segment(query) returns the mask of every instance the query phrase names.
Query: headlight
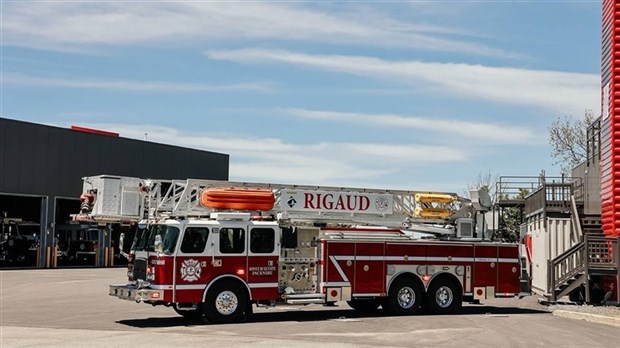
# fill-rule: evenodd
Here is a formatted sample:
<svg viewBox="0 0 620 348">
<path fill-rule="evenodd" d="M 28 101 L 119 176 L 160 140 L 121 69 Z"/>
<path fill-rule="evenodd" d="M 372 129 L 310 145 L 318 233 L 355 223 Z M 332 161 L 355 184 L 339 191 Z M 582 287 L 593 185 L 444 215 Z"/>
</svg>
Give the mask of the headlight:
<svg viewBox="0 0 620 348">
<path fill-rule="evenodd" d="M 85 250 L 85 244 L 81 243 L 83 244 L 80 244 L 79 249 L 81 250 Z"/>
</svg>

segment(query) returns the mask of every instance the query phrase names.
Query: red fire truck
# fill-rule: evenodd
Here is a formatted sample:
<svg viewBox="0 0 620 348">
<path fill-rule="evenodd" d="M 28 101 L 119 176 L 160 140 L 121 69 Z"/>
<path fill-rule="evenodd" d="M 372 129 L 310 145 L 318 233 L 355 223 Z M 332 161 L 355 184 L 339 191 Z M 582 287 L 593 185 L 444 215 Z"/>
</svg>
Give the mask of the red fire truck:
<svg viewBox="0 0 620 348">
<path fill-rule="evenodd" d="M 520 245 L 486 241 L 476 236 L 477 218 L 491 205 L 487 196 L 481 195 L 470 201 L 449 193 L 246 183 L 200 180 L 148 180 L 104 175 L 84 178 L 84 196 L 88 198 L 76 219 L 104 221 L 141 221 L 129 255 L 128 284 L 110 286 L 110 294 L 121 299 L 173 307 L 180 314 L 187 317 L 206 317 L 210 322 L 222 323 L 243 321 L 252 311 L 252 306 L 274 306 L 280 304 L 332 304 L 342 300 L 358 311 L 374 311 L 381 307 L 396 315 L 414 314 L 424 310 L 434 313 L 452 313 L 459 309 L 463 301 L 478 301 L 486 298 L 523 296 L 530 293 L 520 285 L 529 282 L 523 268 Z"/>
</svg>

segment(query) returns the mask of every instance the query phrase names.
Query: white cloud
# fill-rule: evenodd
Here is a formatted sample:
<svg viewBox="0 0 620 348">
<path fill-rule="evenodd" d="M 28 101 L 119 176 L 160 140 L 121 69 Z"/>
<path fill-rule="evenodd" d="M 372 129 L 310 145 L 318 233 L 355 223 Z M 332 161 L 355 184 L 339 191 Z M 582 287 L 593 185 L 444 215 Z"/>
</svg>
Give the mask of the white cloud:
<svg viewBox="0 0 620 348">
<path fill-rule="evenodd" d="M 357 6 L 351 3 L 337 11 L 320 10 L 307 4 L 247 2 L 241 3 L 181 1 L 175 2 L 140 3 L 132 2 L 57 2 L 49 3 L 37 2 L 5 3 L 2 27 L 4 44 L 57 50 L 80 51 L 86 47 L 104 49 L 110 45 L 154 44 L 164 45 L 194 42 L 267 39 L 358 45 L 411 48 L 438 51 L 460 52 L 475 55 L 503 57 L 515 57 L 511 53 L 463 38 L 464 29 L 430 25 L 419 19 L 415 23 L 403 22 L 385 15 L 377 14 L 382 10 L 376 8 L 371 12 L 356 11 Z M 412 10 L 412 19 L 416 13 Z"/>
<path fill-rule="evenodd" d="M 246 134 L 201 134 L 185 132 L 175 128 L 147 125 L 105 124 L 86 123 L 85 126 L 117 132 L 124 137 L 144 140 L 144 134 L 148 132 L 148 140 L 151 141 L 231 154 L 230 179 L 237 181 L 258 181 L 322 185 L 351 186 L 355 182 L 375 183 L 375 187 L 385 187 L 386 183 L 380 183 L 381 176 L 399 173 L 409 173 L 435 165 L 461 164 L 469 159 L 469 155 L 464 149 L 445 146 L 434 146 L 411 144 L 344 143 L 326 142 L 308 144 L 288 143 L 280 139 L 251 137 Z M 434 189 L 430 187 L 417 189 Z"/>
<path fill-rule="evenodd" d="M 150 92 L 225 92 L 242 90 L 265 91 L 271 90 L 271 85 L 268 83 L 247 83 L 216 85 L 193 83 L 184 83 L 164 81 L 143 81 L 121 80 L 103 80 L 39 77 L 13 73 L 3 73 L 2 80 L 3 85 L 14 86 L 58 87 L 65 88 L 96 89 L 121 90 Z"/>
<path fill-rule="evenodd" d="M 450 63 L 431 63 L 419 61 L 394 61 L 362 56 L 326 55 L 314 55 L 281 50 L 249 49 L 238 50 L 212 50 L 205 53 L 211 59 L 239 62 L 258 63 L 285 63 L 390 81 L 409 86 L 414 86 L 418 89 L 426 87 L 427 91 L 438 95 L 449 94 L 463 97 L 517 105 L 540 107 L 559 113 L 581 115 L 586 107 L 597 111 L 600 100 L 599 93 L 600 76 L 593 74 L 589 74 L 542 70 L 533 70 L 516 68 Z"/>
<path fill-rule="evenodd" d="M 398 115 L 388 114 L 366 114 L 302 109 L 285 109 L 284 112 L 295 117 L 317 120 L 333 121 L 373 127 L 385 127 L 423 130 L 443 134 L 459 138 L 464 138 L 476 139 L 496 144 L 535 144 L 539 142 L 533 131 L 525 127 L 509 126 L 457 120 L 446 120 Z"/>
</svg>

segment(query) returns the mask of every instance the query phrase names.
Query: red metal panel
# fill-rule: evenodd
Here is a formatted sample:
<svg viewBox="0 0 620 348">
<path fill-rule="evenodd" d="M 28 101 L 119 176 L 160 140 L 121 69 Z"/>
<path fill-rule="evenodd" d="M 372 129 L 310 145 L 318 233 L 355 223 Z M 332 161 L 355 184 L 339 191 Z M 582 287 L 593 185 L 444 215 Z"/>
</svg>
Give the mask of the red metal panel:
<svg viewBox="0 0 620 348">
<path fill-rule="evenodd" d="M 344 257 L 349 256 L 352 262 L 355 254 L 355 244 L 351 242 L 340 242 L 330 241 L 326 243 L 326 250 L 324 262 L 325 264 L 325 278 L 326 282 L 331 283 L 353 282 L 354 278 L 354 272 L 353 261 L 349 266 L 346 261 L 341 258 Z M 336 260 L 336 258 L 340 258 L 341 260 Z"/>
<path fill-rule="evenodd" d="M 399 257 L 408 256 L 408 258 L 415 259 L 423 258 L 426 259 L 427 254 L 426 250 L 427 246 L 421 243 L 412 243 L 408 242 L 406 243 L 387 243 L 385 253 L 387 257 Z M 401 264 L 410 263 L 412 262 L 390 260 L 388 264 Z M 424 264 L 426 261 L 417 261 L 415 262 Z"/>
<path fill-rule="evenodd" d="M 211 264 L 211 257 L 199 256 L 178 256 L 176 259 L 176 269 L 173 271 L 174 263 L 174 259 L 170 257 L 166 259 L 165 267 L 170 278 L 176 273 L 175 277 L 176 285 L 181 285 L 176 290 L 176 302 L 202 302 L 203 295 L 208 283 L 214 278 L 213 268 Z M 197 261 L 200 266 L 200 274 L 196 276 L 198 279 L 189 281 L 194 278 L 188 278 L 187 267 L 196 267 Z M 173 284 L 173 279 L 166 279 L 166 284 Z M 182 270 L 184 266 L 185 261 L 185 275 Z M 194 288 L 188 289 L 191 285 Z"/>
<path fill-rule="evenodd" d="M 250 255 L 248 258 L 247 278 L 251 288 L 252 296 L 252 300 L 272 300 L 278 298 L 278 262 L 279 256 L 277 255 L 258 256 Z M 264 285 L 267 284 L 273 284 L 276 285 L 269 288 L 252 288 L 253 285 Z"/>
<path fill-rule="evenodd" d="M 170 279 L 156 279 L 156 284 L 173 284 L 172 274 L 176 273 L 176 302 L 201 302 L 204 290 L 211 281 L 221 275 L 234 275 L 246 282 L 248 277 L 247 260 L 247 256 L 217 256 L 221 261 L 221 266 L 217 267 L 211 264 L 212 256 L 178 256 L 176 259 L 176 270 L 173 271 L 173 258 L 168 256 L 165 260 L 165 265 L 156 266 L 157 274 L 159 274 L 159 269 L 166 268 L 161 273 L 166 273 Z M 277 293 L 276 296 L 272 296 L 266 299 L 273 299 L 277 297 Z M 266 298 L 253 298 L 256 299 L 264 299 Z M 199 267 L 199 273 L 196 271 Z"/>
<path fill-rule="evenodd" d="M 154 267 L 155 271 L 155 280 L 151 282 L 152 284 L 163 285 L 172 285 L 173 281 L 172 277 L 173 275 L 173 257 L 163 255 L 159 258 L 153 255 L 149 257 L 148 267 Z"/>
<path fill-rule="evenodd" d="M 474 250 L 472 244 L 447 244 L 444 242 L 441 244 L 429 244 L 426 249 L 427 249 L 427 256 L 431 258 L 434 257 L 444 257 L 448 258 L 450 262 L 446 263 L 458 263 L 464 261 L 456 261 L 462 259 L 469 259 L 473 258 L 474 254 Z M 432 264 L 434 262 L 430 261 L 428 262 Z M 472 262 L 468 261 L 470 263 Z"/>
<path fill-rule="evenodd" d="M 618 71 L 620 67 L 620 3 L 616 0 L 603 0 L 602 43 L 602 58 L 601 62 L 602 72 L 602 94 L 601 106 L 602 114 L 601 137 L 601 189 L 602 211 L 602 225 L 605 236 L 620 236 L 620 98 L 620 75 Z"/>
<path fill-rule="evenodd" d="M 251 288 L 252 301 L 253 300 L 274 300 L 278 298 L 278 288 L 276 287 L 274 288 Z"/>
<path fill-rule="evenodd" d="M 355 248 L 355 274 L 353 288 L 353 293 L 385 293 L 385 259 L 384 261 L 385 242 L 379 243 L 356 243 Z"/>
<path fill-rule="evenodd" d="M 211 256 L 201 257 L 197 258 L 207 260 L 207 264 L 206 271 L 211 275 L 207 279 L 210 281 L 221 275 L 235 275 L 242 279 L 242 280 L 247 281 L 248 272 L 247 271 L 247 256 L 243 255 L 235 256 L 215 256 L 215 259 L 221 260 L 221 266 L 217 267 L 211 265 Z M 178 261 L 181 257 L 176 260 Z"/>
<path fill-rule="evenodd" d="M 204 289 L 195 289 L 191 290 L 176 290 L 176 302 L 183 303 L 198 303 L 202 302 L 202 297 L 204 293 Z M 172 291 L 165 291 L 171 295 L 172 295 Z M 164 301 L 173 301 L 171 299 Z"/>
<path fill-rule="evenodd" d="M 173 290 L 174 257 L 165 255 L 159 257 L 155 256 L 150 256 L 148 262 L 148 268 L 154 268 L 155 278 L 151 283 L 156 286 L 167 286 L 164 290 L 164 296 L 163 301 L 169 302 L 173 302 Z M 176 291 L 176 302 L 201 302 L 204 289 L 207 286 L 205 285 L 200 289 Z M 204 283 L 203 277 L 207 277 L 206 273 L 201 268 L 200 277 L 194 283 L 199 284 Z M 177 274 L 177 282 L 182 279 L 179 274 Z M 184 282 L 184 284 L 191 284 L 188 282 Z"/>
<path fill-rule="evenodd" d="M 492 286 L 496 286 L 497 281 L 498 269 L 497 265 L 498 247 L 490 245 L 475 245 L 475 258 L 473 282 L 472 281 L 474 287 Z"/>
<path fill-rule="evenodd" d="M 519 247 L 516 245 L 511 245 L 509 246 L 498 246 L 498 279 L 496 293 L 511 293 L 516 294 L 520 292 L 520 274 L 519 251 Z"/>
</svg>

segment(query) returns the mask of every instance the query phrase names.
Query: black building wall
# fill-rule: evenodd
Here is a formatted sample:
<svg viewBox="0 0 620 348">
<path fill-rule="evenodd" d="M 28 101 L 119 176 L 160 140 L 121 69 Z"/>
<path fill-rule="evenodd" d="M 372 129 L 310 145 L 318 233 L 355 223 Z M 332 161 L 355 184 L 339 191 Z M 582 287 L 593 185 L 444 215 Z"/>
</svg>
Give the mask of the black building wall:
<svg viewBox="0 0 620 348">
<path fill-rule="evenodd" d="M 174 179 L 194 178 L 224 180 L 228 179 L 229 156 L 225 154 L 197 150 L 131 139 L 79 132 L 68 129 L 0 118 L 0 193 L 28 194 L 45 196 L 78 197 L 82 192 L 82 177 L 104 174 L 151 178 Z"/>
</svg>

